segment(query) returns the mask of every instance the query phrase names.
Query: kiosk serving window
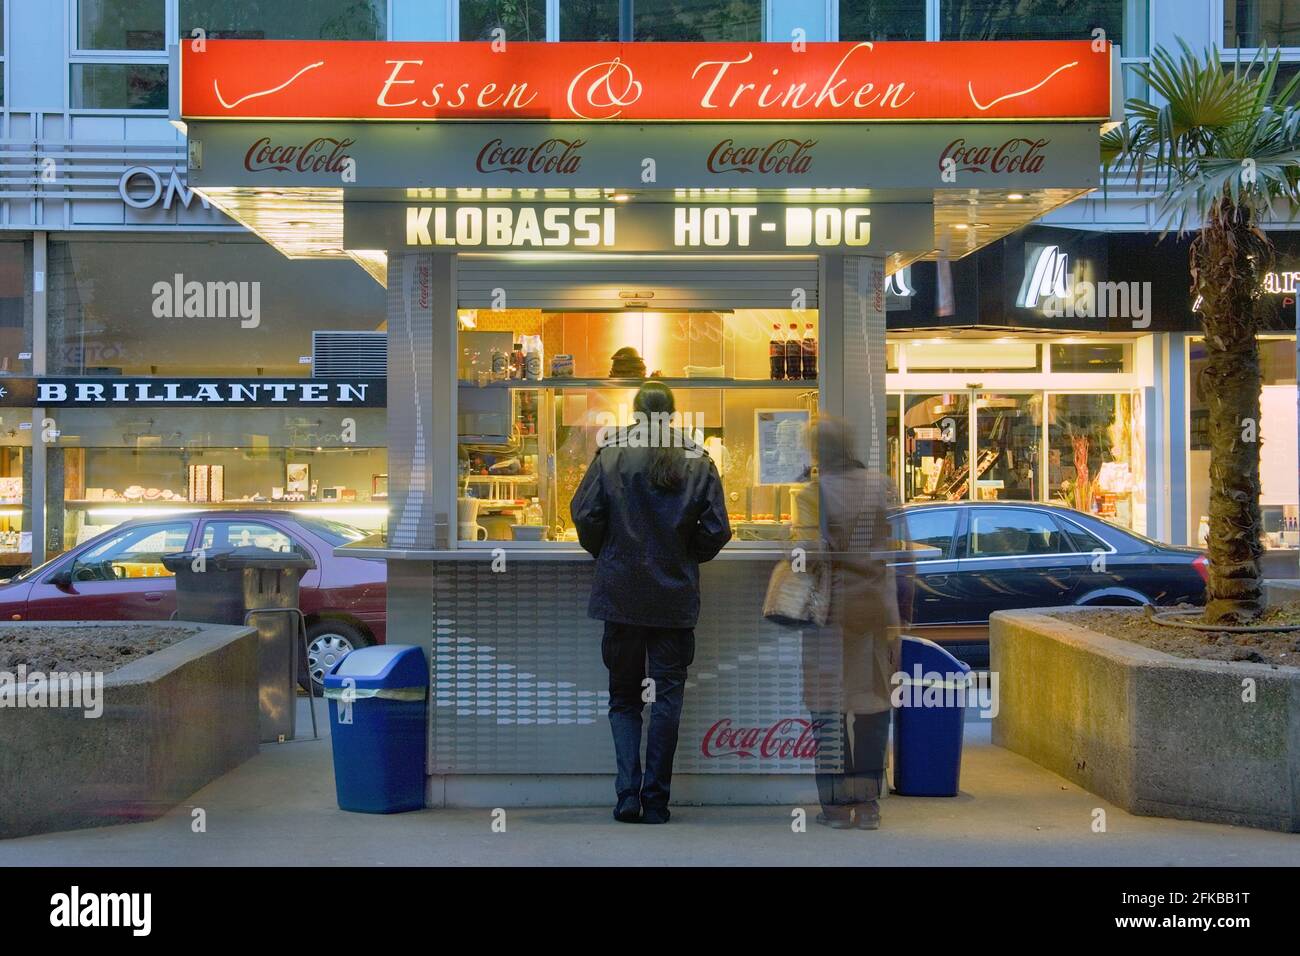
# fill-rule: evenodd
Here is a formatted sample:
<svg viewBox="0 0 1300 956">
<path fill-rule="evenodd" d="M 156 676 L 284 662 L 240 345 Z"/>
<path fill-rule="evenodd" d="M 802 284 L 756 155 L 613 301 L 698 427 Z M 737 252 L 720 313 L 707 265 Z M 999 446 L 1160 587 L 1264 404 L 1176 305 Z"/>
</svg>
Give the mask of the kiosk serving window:
<svg viewBox="0 0 1300 956">
<path fill-rule="evenodd" d="M 674 390 L 678 415 L 674 424 L 704 445 L 721 474 L 737 542 L 788 539 L 807 458 L 802 431 L 818 406 L 819 317 L 814 309 L 760 309 L 657 311 L 648 309 L 596 312 L 521 310 L 462 310 L 459 317 L 459 541 L 533 540 L 576 541 L 568 505 L 599 445 L 603 428 L 632 424 L 634 392 L 647 377 L 665 382 Z"/>
</svg>

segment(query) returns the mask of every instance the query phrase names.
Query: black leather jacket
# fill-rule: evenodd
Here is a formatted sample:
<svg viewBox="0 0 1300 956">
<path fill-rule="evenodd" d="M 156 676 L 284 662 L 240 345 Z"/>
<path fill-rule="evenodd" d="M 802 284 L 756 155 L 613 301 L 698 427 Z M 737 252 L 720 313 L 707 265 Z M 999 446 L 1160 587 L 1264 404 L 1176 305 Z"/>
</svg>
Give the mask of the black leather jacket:
<svg viewBox="0 0 1300 956">
<path fill-rule="evenodd" d="M 588 612 L 595 619 L 636 625 L 673 628 L 694 628 L 700 612 L 699 564 L 711 560 L 732 536 L 720 476 L 708 455 L 696 445 L 697 457 L 686 457 L 683 486 L 674 492 L 653 487 L 648 476 L 651 448 L 607 446 L 599 450 L 571 501 L 571 512 L 582 546 L 597 559 Z"/>
</svg>

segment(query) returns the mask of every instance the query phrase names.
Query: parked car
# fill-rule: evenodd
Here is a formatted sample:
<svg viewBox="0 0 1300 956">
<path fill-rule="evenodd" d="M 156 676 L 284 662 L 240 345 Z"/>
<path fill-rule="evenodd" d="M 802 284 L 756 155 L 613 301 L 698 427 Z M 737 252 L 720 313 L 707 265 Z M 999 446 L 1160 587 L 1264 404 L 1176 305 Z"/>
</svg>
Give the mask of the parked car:
<svg viewBox="0 0 1300 956">
<path fill-rule="evenodd" d="M 1166 545 L 1077 510 L 1028 502 L 954 502 L 907 506 L 892 516 L 894 538 L 910 542 L 913 558 L 912 633 L 939 641 L 972 664 L 986 664 L 988 617 L 993 611 L 1068 605 L 1169 605 L 1204 602 L 1208 559 L 1195 549 Z"/>
<path fill-rule="evenodd" d="M 386 602 L 386 565 L 382 562 L 334 556 L 333 548 L 365 536 L 363 532 L 334 521 L 282 511 L 231 511 L 199 512 L 129 520 L 0 585 L 0 614 L 6 620 L 168 620 L 176 609 L 175 582 L 160 562 L 163 555 L 201 547 L 210 553 L 241 545 L 260 545 L 279 551 L 303 551 L 315 560 L 316 568 L 303 574 L 299 604 L 306 618 L 308 642 L 308 670 L 316 686 L 336 660 L 355 648 L 385 642 Z"/>
</svg>

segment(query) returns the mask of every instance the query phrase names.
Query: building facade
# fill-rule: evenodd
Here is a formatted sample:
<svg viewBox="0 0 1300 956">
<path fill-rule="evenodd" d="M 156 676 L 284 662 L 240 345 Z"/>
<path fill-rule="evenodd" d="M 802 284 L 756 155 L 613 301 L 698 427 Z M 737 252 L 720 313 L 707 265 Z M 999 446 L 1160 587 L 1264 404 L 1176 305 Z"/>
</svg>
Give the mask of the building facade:
<svg viewBox="0 0 1300 956">
<path fill-rule="evenodd" d="M 1300 68 L 1300 0 L 1093 0 L 1089 2 L 982 0 L 526 0 L 509 4 L 476 0 L 5 0 L 0 196 L 0 374 L 173 380 L 209 376 L 237 379 L 318 378 L 383 369 L 385 290 L 363 263 L 340 254 L 293 262 L 188 190 L 186 139 L 167 120 L 174 78 L 167 48 L 181 39 L 737 41 L 1075 39 L 1101 36 L 1120 46 L 1127 92 L 1143 93 L 1135 70 L 1156 46 L 1215 44 L 1249 59 L 1261 45 L 1281 45 L 1290 70 Z M 985 241 L 979 221 L 962 222 L 950 264 L 919 263 L 890 277 L 887 464 L 905 500 L 969 497 L 1068 502 L 1170 543 L 1197 543 L 1206 509 L 1208 461 L 1196 375 L 1199 350 L 1184 249 L 1172 238 L 1161 243 L 1153 196 L 1121 186 L 1077 201 L 1006 240 Z M 0 414 L 0 561 L 16 568 L 58 553 L 126 518 L 205 503 L 295 508 L 374 528 L 387 519 L 387 445 L 384 409 L 335 407 L 214 409 L 111 404 L 88 409 L 5 405 Z M 1268 298 L 1264 406 L 1266 530 L 1272 550 L 1300 547 L 1300 494 L 1297 490 L 1294 315 L 1297 260 L 1279 223 L 1280 260 Z M 982 159 L 958 155 L 975 176 Z"/>
</svg>

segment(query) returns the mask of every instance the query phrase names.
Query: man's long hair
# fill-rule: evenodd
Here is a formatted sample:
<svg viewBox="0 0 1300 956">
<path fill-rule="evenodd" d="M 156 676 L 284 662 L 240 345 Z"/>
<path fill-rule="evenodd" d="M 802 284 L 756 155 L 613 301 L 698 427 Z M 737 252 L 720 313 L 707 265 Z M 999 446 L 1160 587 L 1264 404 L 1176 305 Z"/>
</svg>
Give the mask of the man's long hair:
<svg viewBox="0 0 1300 956">
<path fill-rule="evenodd" d="M 685 449 L 672 441 L 668 429 L 660 429 L 658 433 L 658 439 L 650 451 L 649 480 L 654 487 L 667 491 L 677 491 L 683 486 L 685 475 Z M 648 381 L 641 386 L 634 399 L 633 410 L 643 414 L 648 422 L 657 415 L 661 416 L 661 421 L 675 412 L 675 401 L 671 389 L 662 382 Z"/>
</svg>

